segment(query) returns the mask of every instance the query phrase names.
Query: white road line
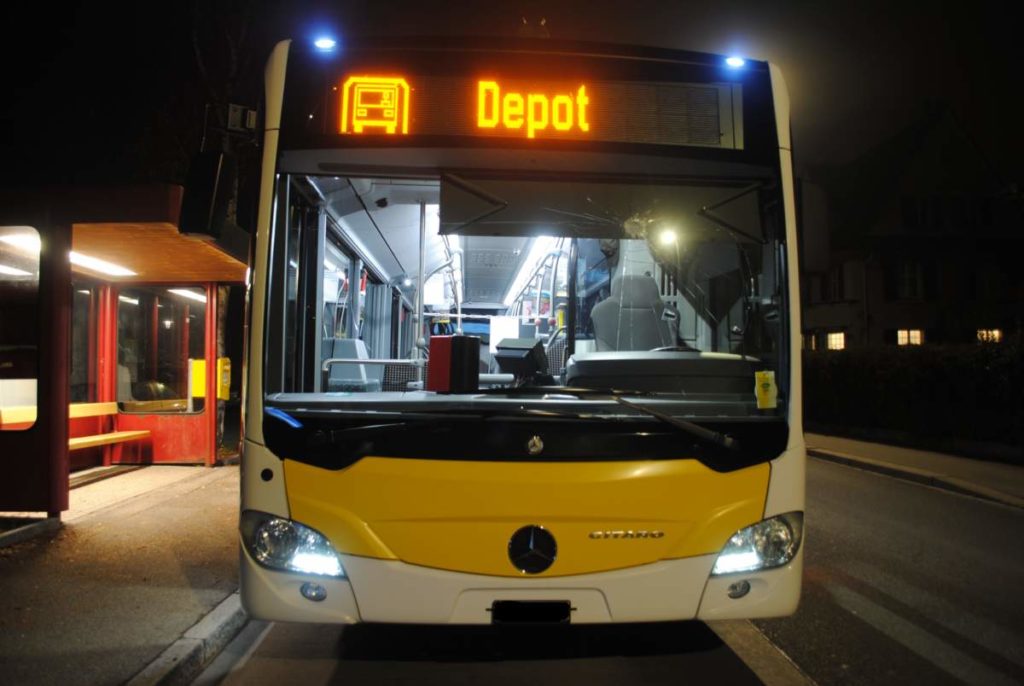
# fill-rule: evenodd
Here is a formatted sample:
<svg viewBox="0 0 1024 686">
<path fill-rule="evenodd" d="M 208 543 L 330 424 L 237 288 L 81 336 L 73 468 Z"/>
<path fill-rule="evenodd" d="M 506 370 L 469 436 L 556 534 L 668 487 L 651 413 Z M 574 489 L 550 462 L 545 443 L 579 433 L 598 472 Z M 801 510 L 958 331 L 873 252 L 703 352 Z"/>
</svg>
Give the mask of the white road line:
<svg viewBox="0 0 1024 686">
<path fill-rule="evenodd" d="M 926 590 L 918 588 L 882 571 L 855 562 L 844 567 L 845 573 L 871 586 L 879 592 L 901 603 L 911 607 L 917 612 L 932 621 L 980 646 L 984 647 L 1019 665 L 1024 666 L 1024 646 L 1019 635 L 993 622 Z"/>
<path fill-rule="evenodd" d="M 1014 686 L 1018 681 L 982 663 L 918 626 L 843 585 L 829 583 L 826 588 L 840 607 L 853 614 L 874 628 L 947 673 L 967 683 L 991 686 Z"/>
<path fill-rule="evenodd" d="M 798 668 L 790 658 L 748 620 L 720 620 L 706 623 L 730 649 L 745 663 L 766 686 L 814 686 L 815 682 Z"/>
</svg>

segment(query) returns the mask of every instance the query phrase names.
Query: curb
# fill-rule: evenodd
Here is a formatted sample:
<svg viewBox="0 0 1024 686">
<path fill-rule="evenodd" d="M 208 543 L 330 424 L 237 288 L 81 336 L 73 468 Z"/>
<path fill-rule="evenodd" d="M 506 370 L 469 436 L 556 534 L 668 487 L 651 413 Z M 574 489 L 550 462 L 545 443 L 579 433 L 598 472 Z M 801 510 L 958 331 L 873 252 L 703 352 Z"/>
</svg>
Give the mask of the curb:
<svg viewBox="0 0 1024 686">
<path fill-rule="evenodd" d="M 128 682 L 126 686 L 167 686 L 190 683 L 246 625 L 248 618 L 241 606 L 239 593 L 235 591 L 189 629 L 175 642 Z"/>
<path fill-rule="evenodd" d="M 978 485 L 962 479 L 925 470 L 818 448 L 807 448 L 807 455 L 848 466 L 878 473 L 964 495 L 972 496 L 992 502 L 1024 509 L 1024 500 L 997 490 Z"/>
<path fill-rule="evenodd" d="M 47 517 L 5 532 L 0 534 L 0 548 L 13 545 L 49 533 L 57 531 L 61 528 L 62 524 L 60 517 Z"/>
<path fill-rule="evenodd" d="M 143 468 L 150 465 L 145 464 L 131 465 L 113 465 L 86 470 L 69 476 L 69 490 L 73 489 Z"/>
</svg>

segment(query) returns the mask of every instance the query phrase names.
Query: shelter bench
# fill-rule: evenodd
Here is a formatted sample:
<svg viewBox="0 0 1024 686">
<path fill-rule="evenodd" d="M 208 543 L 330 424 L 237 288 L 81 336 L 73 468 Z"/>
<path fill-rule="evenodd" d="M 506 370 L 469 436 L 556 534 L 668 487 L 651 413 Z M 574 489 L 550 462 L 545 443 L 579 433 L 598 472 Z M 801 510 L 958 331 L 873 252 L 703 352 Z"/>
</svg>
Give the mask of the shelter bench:
<svg viewBox="0 0 1024 686">
<path fill-rule="evenodd" d="M 68 438 L 69 450 L 75 450 L 100 446 L 119 444 L 148 438 L 152 433 L 148 430 L 128 430 L 126 431 L 113 431 L 92 435 Z M 99 403 L 77 403 L 69 405 L 69 419 L 116 415 L 118 411 L 117 402 L 101 402 Z"/>
</svg>

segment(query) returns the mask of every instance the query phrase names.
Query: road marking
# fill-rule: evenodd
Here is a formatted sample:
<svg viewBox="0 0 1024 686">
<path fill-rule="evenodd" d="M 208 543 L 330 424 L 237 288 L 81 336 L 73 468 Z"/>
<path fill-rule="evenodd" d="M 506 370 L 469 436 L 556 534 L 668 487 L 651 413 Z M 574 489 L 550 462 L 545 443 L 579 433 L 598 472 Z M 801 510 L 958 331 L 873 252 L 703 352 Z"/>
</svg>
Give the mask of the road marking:
<svg viewBox="0 0 1024 686">
<path fill-rule="evenodd" d="M 808 676 L 779 648 L 768 639 L 752 622 L 745 620 L 719 620 L 707 622 L 707 626 L 747 665 L 766 686 L 814 686 L 815 682 Z"/>
<path fill-rule="evenodd" d="M 844 570 L 849 576 L 871 587 L 880 593 L 904 605 L 909 606 L 926 618 L 984 648 L 1024 667 L 1024 647 L 1019 636 L 999 625 L 950 602 L 943 597 L 928 592 L 884 572 L 856 563 L 851 563 Z"/>
<path fill-rule="evenodd" d="M 976 660 L 925 630 L 847 587 L 839 584 L 826 584 L 826 588 L 838 605 L 874 628 L 947 673 L 970 684 L 983 684 L 987 686 L 1012 685 L 1018 684 L 1016 680 Z"/>
</svg>

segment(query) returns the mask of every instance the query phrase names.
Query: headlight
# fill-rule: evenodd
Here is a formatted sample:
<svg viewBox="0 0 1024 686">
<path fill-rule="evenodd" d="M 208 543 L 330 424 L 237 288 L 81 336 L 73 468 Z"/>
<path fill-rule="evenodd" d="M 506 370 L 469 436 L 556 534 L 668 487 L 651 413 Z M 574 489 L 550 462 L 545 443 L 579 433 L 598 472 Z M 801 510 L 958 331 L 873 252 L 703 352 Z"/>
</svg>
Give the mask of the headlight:
<svg viewBox="0 0 1024 686">
<path fill-rule="evenodd" d="M 261 565 L 272 569 L 335 577 L 345 577 L 340 559 L 328 540 L 322 534 L 297 522 L 256 511 L 246 511 L 241 514 L 240 528 L 243 542 L 249 554 Z"/>
<path fill-rule="evenodd" d="M 732 536 L 720 553 L 711 574 L 716 575 L 763 570 L 785 565 L 795 557 L 801 542 L 802 534 L 803 512 L 794 512 L 780 515 L 764 520 L 739 531 Z"/>
</svg>

